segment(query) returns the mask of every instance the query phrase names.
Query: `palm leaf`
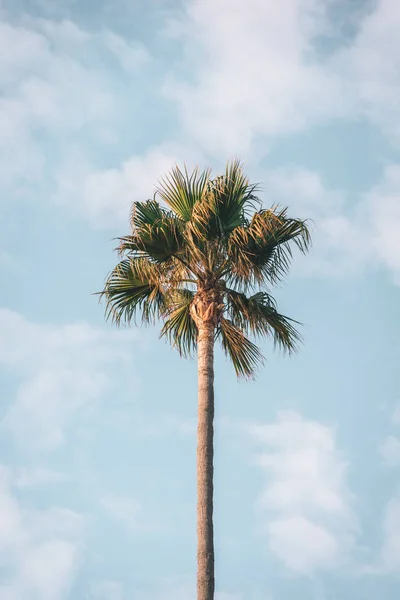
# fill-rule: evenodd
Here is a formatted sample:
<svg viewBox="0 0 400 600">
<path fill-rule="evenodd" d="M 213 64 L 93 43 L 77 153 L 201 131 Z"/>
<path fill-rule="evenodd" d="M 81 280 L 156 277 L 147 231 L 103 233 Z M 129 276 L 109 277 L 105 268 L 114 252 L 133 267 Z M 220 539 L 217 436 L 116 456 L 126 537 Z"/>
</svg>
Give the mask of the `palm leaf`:
<svg viewBox="0 0 400 600">
<path fill-rule="evenodd" d="M 170 259 L 171 257 L 181 255 L 184 249 L 184 240 L 181 229 L 181 225 L 175 216 L 169 216 L 162 214 L 161 218 L 159 218 L 152 223 L 147 223 L 143 222 L 140 227 L 136 227 L 131 235 L 120 238 L 120 244 L 119 249 L 120 253 L 128 252 L 134 255 L 143 255 L 158 263 L 161 263 Z"/>
<path fill-rule="evenodd" d="M 183 173 L 178 167 L 174 167 L 168 175 L 161 179 L 159 187 L 157 189 L 157 193 L 160 197 L 174 212 L 179 218 L 186 222 L 190 221 L 195 204 L 202 199 L 207 190 L 210 174 L 210 170 L 207 169 L 201 172 L 196 167 L 190 175 L 185 167 Z"/>
<path fill-rule="evenodd" d="M 255 213 L 247 226 L 236 228 L 229 238 L 227 249 L 228 257 L 229 271 L 232 281 L 240 282 L 244 285 L 265 285 L 266 282 L 274 284 L 281 280 L 288 272 L 293 256 L 292 243 L 303 253 L 307 252 L 311 242 L 310 233 L 306 221 L 286 218 L 287 208 L 278 211 L 274 209 L 262 210 Z"/>
<path fill-rule="evenodd" d="M 190 306 L 194 297 L 194 292 L 187 289 L 177 290 L 168 297 L 168 305 L 166 313 L 167 317 L 159 337 L 166 336 L 175 348 L 176 347 L 182 356 L 191 356 L 196 349 L 197 345 L 197 328 L 193 319 L 190 314 Z"/>
<path fill-rule="evenodd" d="M 273 338 L 274 345 L 285 351 L 291 353 L 296 351 L 301 340 L 301 337 L 294 325 L 299 323 L 279 313 L 276 306 L 275 300 L 268 294 L 264 292 L 259 292 L 249 297 L 244 294 L 230 289 L 226 289 L 226 296 L 228 307 L 228 311 L 231 316 L 232 322 L 239 328 L 244 331 L 260 337 L 268 336 Z"/>
<path fill-rule="evenodd" d="M 151 225 L 169 215 L 167 211 L 163 210 L 159 203 L 155 200 L 148 200 L 144 202 L 134 202 L 131 211 L 131 223 L 133 228 L 139 228 L 145 225 Z"/>
<path fill-rule="evenodd" d="M 213 188 L 213 209 L 218 221 L 222 235 L 227 235 L 234 229 L 244 224 L 246 212 L 257 204 L 262 204 L 255 194 L 258 188 L 258 184 L 250 184 L 243 171 L 243 168 L 239 160 L 228 162 L 225 174 L 213 180 L 212 184 Z"/>
<path fill-rule="evenodd" d="M 123 321 L 129 325 L 139 314 L 143 323 L 152 322 L 163 314 L 165 307 L 165 292 L 162 285 L 163 275 L 158 266 L 150 262 L 145 258 L 137 258 L 135 259 L 125 259 L 118 264 L 109 275 L 106 281 L 104 290 L 100 295 L 106 299 L 106 319 L 110 318 L 119 326 Z"/>
<path fill-rule="evenodd" d="M 221 318 L 217 332 L 217 337 L 221 337 L 222 348 L 227 355 L 231 360 L 235 369 L 237 376 L 248 378 L 254 376 L 256 369 L 263 361 L 263 357 L 258 347 L 245 336 L 243 332 L 228 319 Z"/>
</svg>

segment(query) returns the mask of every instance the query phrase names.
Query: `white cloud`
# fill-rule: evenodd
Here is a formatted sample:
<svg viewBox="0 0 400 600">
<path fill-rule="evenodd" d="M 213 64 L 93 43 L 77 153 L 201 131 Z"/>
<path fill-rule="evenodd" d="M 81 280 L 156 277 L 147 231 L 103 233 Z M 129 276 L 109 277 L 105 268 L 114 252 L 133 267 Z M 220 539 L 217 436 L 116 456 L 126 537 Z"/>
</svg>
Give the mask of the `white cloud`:
<svg viewBox="0 0 400 600">
<path fill-rule="evenodd" d="M 252 0 L 245 4 L 237 0 L 230 3 L 228 11 L 224 0 L 193 0 L 185 6 L 185 15 L 174 28 L 185 44 L 187 63 L 195 77 L 192 83 L 173 80 L 166 88 L 167 94 L 177 100 L 189 133 L 213 154 L 238 152 L 246 154 L 257 136 L 292 132 L 333 112 L 337 112 L 341 108 L 340 86 L 335 75 L 316 62 L 312 41 L 323 20 L 321 4 L 313 0 L 286 0 L 278 4 L 272 1 Z"/>
<path fill-rule="evenodd" d="M 120 222 L 127 226 L 129 213 L 133 201 L 138 200 L 142 201 L 152 198 L 160 179 L 170 171 L 177 163 L 181 168 L 184 163 L 190 168 L 199 162 L 200 154 L 191 148 L 176 144 L 161 144 L 148 150 L 142 155 L 133 155 L 116 168 L 102 169 L 95 169 L 81 160 L 74 159 L 64 164 L 57 174 L 57 189 L 56 200 L 66 206 L 74 212 L 88 219 L 94 227 L 108 227 Z"/>
<path fill-rule="evenodd" d="M 2 58 L 0 68 L 0 90 L 2 94 L 0 105 L 0 145 L 1 181 L 4 188 L 11 187 L 17 195 L 24 192 L 27 183 L 43 183 L 44 175 L 50 161 L 64 160 L 63 156 L 69 151 L 77 154 L 91 142 L 100 146 L 105 143 L 109 144 L 122 117 L 121 97 L 115 90 L 115 69 L 105 69 L 104 61 L 114 56 L 117 65 L 129 72 L 129 76 L 149 59 L 147 52 L 141 45 L 128 42 L 114 33 L 106 29 L 99 33 L 86 31 L 69 21 L 58 22 L 24 16 L 17 25 L 0 19 L 0 51 Z M 50 154 L 41 138 L 51 136 L 52 150 Z"/>
<path fill-rule="evenodd" d="M 6 470 L 0 469 L 0 554 L 2 565 L 3 580 L 0 586 L 0 597 L 5 600 L 24 600 L 28 598 L 35 600 L 62 600 L 66 599 L 78 565 L 83 524 L 82 518 L 75 512 L 59 508 L 53 508 L 40 511 L 26 508 L 16 499 L 10 488 Z"/>
<path fill-rule="evenodd" d="M 341 550 L 335 535 L 323 526 L 317 525 L 310 520 L 302 516 L 286 516 L 280 519 L 274 519 L 268 529 L 270 547 L 279 559 L 289 568 L 300 573 L 307 573 L 322 567 L 330 567 L 335 565 Z"/>
<path fill-rule="evenodd" d="M 285 0 L 278 4 L 272 1 L 254 0 L 244 4 L 237 0 L 231 2 L 228 11 L 223 0 L 193 0 L 185 5 L 185 14 L 168 26 L 169 32 L 182 40 L 185 47 L 183 77 L 174 76 L 166 87 L 167 94 L 178 102 L 188 133 L 212 154 L 239 152 L 246 155 L 259 137 L 286 134 L 331 118 L 356 119 L 364 116 L 390 135 L 399 135 L 399 89 L 398 71 L 400 66 L 399 17 L 396 0 L 380 0 L 357 11 L 358 20 L 354 21 L 354 6 L 340 7 L 343 23 L 331 14 L 330 9 L 335 3 L 312 0 Z M 321 53 L 318 41 L 326 37 L 334 42 L 329 53 Z M 357 26 L 355 35 L 346 37 L 342 32 L 349 23 Z"/>
<path fill-rule="evenodd" d="M 68 168 L 62 171 L 59 176 L 59 198 L 65 202 L 71 202 L 75 194 L 71 192 L 70 186 L 77 186 L 76 193 L 81 193 L 78 211 L 86 216 L 93 224 L 101 226 L 110 226 L 110 223 L 121 221 L 128 223 L 128 216 L 133 200 L 147 200 L 153 196 L 159 178 L 168 171 L 178 160 L 175 154 L 167 148 L 160 147 L 149 151 L 143 156 L 133 156 L 125 162 L 118 168 L 94 171 L 88 170 L 82 172 L 81 165 L 71 165 L 73 173 Z"/>
<path fill-rule="evenodd" d="M 379 448 L 379 451 L 383 461 L 386 466 L 393 467 L 400 466 L 400 440 L 397 436 L 393 435 L 387 435 L 383 440 Z M 400 425 L 400 408 L 396 407 L 391 416 L 391 421 L 394 426 Z"/>
<path fill-rule="evenodd" d="M 396 436 L 390 435 L 385 438 L 380 447 L 380 452 L 383 460 L 386 465 L 391 467 L 400 465 L 400 441 Z"/>
<path fill-rule="evenodd" d="M 311 254 L 304 259 L 296 260 L 296 272 L 308 275 L 319 274 L 331 276 L 343 276 L 365 269 L 382 268 L 387 271 L 395 283 L 400 283 L 400 197 L 400 166 L 392 164 L 385 168 L 380 182 L 367 193 L 359 196 L 356 201 L 343 191 L 328 188 L 319 174 L 310 170 L 294 166 L 283 167 L 268 171 L 264 177 L 263 188 L 266 192 L 266 199 L 272 198 L 274 202 L 290 206 L 290 214 L 296 217 L 313 219 L 310 225 L 312 231 L 313 245 Z"/>
<path fill-rule="evenodd" d="M 382 180 L 368 195 L 366 199 L 367 203 L 368 216 L 371 230 L 371 237 L 370 244 L 378 262 L 385 267 L 391 272 L 396 283 L 400 284 L 400 166 L 398 165 L 390 165 L 386 167 Z"/>
<path fill-rule="evenodd" d="M 140 44 L 134 44 L 128 43 L 125 39 L 111 31 L 106 31 L 103 35 L 105 44 L 118 60 L 123 68 L 128 72 L 135 71 L 140 66 L 144 65 L 150 60 L 150 56 L 147 50 Z"/>
<path fill-rule="evenodd" d="M 109 383 L 108 370 L 111 364 L 126 365 L 127 357 L 125 344 L 132 338 L 133 333 L 129 330 L 119 331 L 98 329 L 87 324 L 82 323 L 60 326 L 43 325 L 32 323 L 17 313 L 4 309 L 0 311 L 0 364 L 21 376 L 22 380 L 18 388 L 15 399 L 10 403 L 10 407 L 1 424 L 3 432 L 9 432 L 20 445 L 30 451 L 39 450 L 50 450 L 64 442 L 65 432 L 75 421 L 78 415 L 82 418 L 87 410 L 92 410 L 107 391 Z"/>
<path fill-rule="evenodd" d="M 290 207 L 290 216 L 301 218 L 311 219 L 310 226 L 312 232 L 313 246 L 311 254 L 304 259 L 296 259 L 296 269 L 304 275 L 313 274 L 335 276 L 343 276 L 363 265 L 369 250 L 365 242 L 365 232 L 359 224 L 355 211 L 349 210 L 344 192 L 327 188 L 319 174 L 308 169 L 298 167 L 293 165 L 268 171 L 263 179 L 263 188 L 266 193 L 266 199 L 273 199 L 274 203 Z"/>
<path fill-rule="evenodd" d="M 384 537 L 381 555 L 381 570 L 386 571 L 391 571 L 400 572 L 400 496 L 395 496 L 388 503 L 384 517 L 383 530 Z"/>
<path fill-rule="evenodd" d="M 258 458 L 258 463 L 265 473 L 266 478 L 265 488 L 258 501 L 258 507 L 262 520 L 262 531 L 267 537 L 270 549 L 283 563 L 288 568 L 299 573 L 310 574 L 321 568 L 329 568 L 345 562 L 354 543 L 355 523 L 351 508 L 352 499 L 346 484 L 346 465 L 337 447 L 334 430 L 320 423 L 307 420 L 295 413 L 280 413 L 276 422 L 264 425 L 255 425 L 249 428 L 249 433 L 264 447 Z"/>
<path fill-rule="evenodd" d="M 398 100 L 400 93 L 400 81 L 398 75 L 400 67 L 400 40 L 398 34 L 400 23 L 400 16 L 397 0 L 378 0 L 368 6 L 369 10 L 359 24 L 358 32 L 352 44 L 348 44 L 338 54 L 333 61 L 332 68 L 341 78 L 345 83 L 345 88 L 350 96 L 354 113 L 368 118 L 373 123 L 382 128 L 385 133 L 398 139 L 400 132 L 399 120 L 400 116 L 400 105 Z"/>
</svg>

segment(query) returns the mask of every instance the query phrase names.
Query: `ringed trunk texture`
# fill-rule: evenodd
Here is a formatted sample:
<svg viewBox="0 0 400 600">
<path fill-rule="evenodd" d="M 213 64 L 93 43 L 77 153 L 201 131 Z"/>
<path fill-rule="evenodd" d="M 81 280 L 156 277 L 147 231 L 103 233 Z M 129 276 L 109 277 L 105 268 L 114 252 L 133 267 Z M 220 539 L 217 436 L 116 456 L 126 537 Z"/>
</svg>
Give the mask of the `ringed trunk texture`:
<svg viewBox="0 0 400 600">
<path fill-rule="evenodd" d="M 197 600 L 214 600 L 215 581 L 214 572 L 213 508 L 213 439 L 214 431 L 213 427 L 214 415 L 214 335 L 215 325 L 211 321 L 200 324 L 198 334 L 198 418 L 197 441 L 197 491 L 198 495 L 197 512 L 197 536 L 198 542 L 197 559 L 198 563 L 197 582 Z"/>
</svg>

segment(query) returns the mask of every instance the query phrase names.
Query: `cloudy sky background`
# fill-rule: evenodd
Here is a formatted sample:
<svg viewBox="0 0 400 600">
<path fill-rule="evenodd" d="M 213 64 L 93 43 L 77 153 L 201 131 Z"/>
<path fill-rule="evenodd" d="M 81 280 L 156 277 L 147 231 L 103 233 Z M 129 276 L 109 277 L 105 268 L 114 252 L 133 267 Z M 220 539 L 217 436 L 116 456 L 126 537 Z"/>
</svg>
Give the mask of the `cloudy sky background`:
<svg viewBox="0 0 400 600">
<path fill-rule="evenodd" d="M 400 573 L 400 392 L 398 383 L 400 254 L 400 8 L 398 0 L 246 0 L 135 0 L 61 0 L 1 0 L 0 5 L 0 269 L 1 273 L 0 344 L 1 392 L 0 419 L 0 599 L 5 600 L 194 600 L 195 571 L 195 469 L 196 363 L 181 361 L 151 329 L 117 330 L 103 323 L 103 313 L 93 296 L 116 259 L 113 238 L 126 233 L 130 202 L 151 196 L 158 177 L 176 163 L 211 165 L 217 173 L 227 159 L 239 154 L 251 178 L 262 183 L 264 204 L 289 204 L 291 215 L 314 219 L 314 247 L 309 257 L 298 259 L 287 284 L 276 292 L 282 311 L 304 323 L 305 345 L 300 355 L 290 359 L 275 355 L 266 343 L 267 365 L 254 384 L 238 383 L 224 356 L 217 354 L 216 533 L 218 600 L 377 600 L 391 600 L 398 592 Z"/>
</svg>

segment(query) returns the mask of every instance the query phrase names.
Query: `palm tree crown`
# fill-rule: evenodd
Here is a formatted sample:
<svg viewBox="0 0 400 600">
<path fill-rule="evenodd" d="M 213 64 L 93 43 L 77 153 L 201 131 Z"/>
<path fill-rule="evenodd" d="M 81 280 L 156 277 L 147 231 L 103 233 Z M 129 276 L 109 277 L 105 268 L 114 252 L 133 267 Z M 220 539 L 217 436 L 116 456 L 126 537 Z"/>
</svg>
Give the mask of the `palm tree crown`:
<svg viewBox="0 0 400 600">
<path fill-rule="evenodd" d="M 153 200 L 134 202 L 131 215 L 131 233 L 119 239 L 121 260 L 107 278 L 102 295 L 106 300 L 106 315 L 117 323 L 129 323 L 139 317 L 144 322 L 164 321 L 160 336 L 166 336 L 183 356 L 196 352 L 199 321 L 211 323 L 225 353 L 230 357 L 238 376 L 251 377 L 263 358 L 259 348 L 250 338 L 271 337 L 276 345 L 290 352 L 296 349 L 300 337 L 292 320 L 280 314 L 268 290 L 286 274 L 291 262 L 293 244 L 304 254 L 310 245 L 310 234 L 306 221 L 287 217 L 287 208 L 264 209 L 256 195 L 258 187 L 249 183 L 238 161 L 229 162 L 223 175 L 212 179 L 210 170 L 188 172 L 175 167 L 160 183 Z"/>
</svg>

